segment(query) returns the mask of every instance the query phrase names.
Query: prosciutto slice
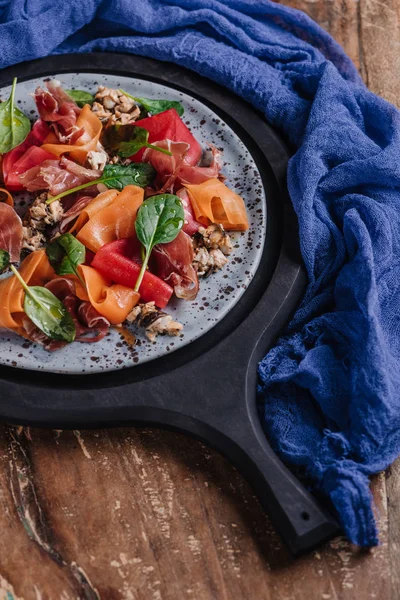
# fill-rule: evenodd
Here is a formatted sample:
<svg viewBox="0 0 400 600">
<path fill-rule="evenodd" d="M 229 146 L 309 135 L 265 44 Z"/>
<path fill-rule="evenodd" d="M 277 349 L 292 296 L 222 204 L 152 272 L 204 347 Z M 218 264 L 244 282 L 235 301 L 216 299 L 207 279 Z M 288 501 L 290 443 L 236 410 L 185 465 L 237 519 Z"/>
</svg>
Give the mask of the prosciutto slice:
<svg viewBox="0 0 400 600">
<path fill-rule="evenodd" d="M 70 158 L 80 164 L 85 165 L 89 152 L 93 152 L 98 151 L 99 140 L 102 129 L 102 124 L 99 118 L 91 110 L 90 105 L 85 105 L 81 111 L 76 122 L 76 126 L 80 132 L 79 136 L 76 134 L 70 135 L 65 141 L 65 143 L 60 143 L 60 141 L 54 133 L 51 133 L 46 139 L 42 149 L 58 157 L 67 153 Z"/>
<path fill-rule="evenodd" d="M 197 274 L 192 265 L 194 254 L 191 238 L 181 230 L 177 237 L 172 242 L 156 246 L 153 250 L 153 260 L 155 264 L 155 274 L 174 287 L 175 296 L 187 300 L 194 300 L 198 294 L 199 284 Z"/>
<path fill-rule="evenodd" d="M 60 349 L 67 345 L 67 342 L 53 340 L 45 335 L 40 329 L 36 327 L 30 319 L 24 315 L 22 319 L 21 329 L 17 332 L 22 336 L 32 342 L 37 343 L 41 345 L 48 351 L 55 351 Z"/>
<path fill-rule="evenodd" d="M 159 192 L 172 192 L 179 170 L 190 147 L 186 142 L 174 142 L 170 140 L 164 140 L 153 143 L 158 147 L 165 149 L 172 153 L 172 157 L 153 149 L 146 149 L 143 155 L 143 161 L 151 164 L 157 172 L 157 176 L 155 184 Z"/>
<path fill-rule="evenodd" d="M 41 190 L 49 190 L 52 195 L 56 195 L 74 187 L 99 178 L 102 173 L 97 170 L 87 169 L 64 157 L 59 160 L 46 160 L 40 165 L 33 167 L 18 177 L 22 184 L 30 192 Z"/>
<path fill-rule="evenodd" d="M 187 165 L 184 160 L 177 173 L 177 179 L 180 184 L 200 184 L 212 178 L 219 178 L 221 169 L 220 158 L 220 151 L 213 146 L 210 146 L 210 150 L 204 153 L 210 157 L 209 164 L 202 166 L 193 166 Z"/>
<path fill-rule="evenodd" d="M 183 227 L 183 231 L 190 236 L 193 236 L 198 230 L 201 225 L 198 221 L 196 221 L 195 217 L 189 196 L 188 191 L 184 188 L 182 188 L 175 193 L 181 200 L 184 211 L 185 217 L 185 221 Z"/>
<path fill-rule="evenodd" d="M 23 232 L 21 219 L 20 218 L 12 207 L 8 204 L 1 202 L 0 205 L 0 250 L 5 250 L 9 253 L 11 262 L 19 262 L 22 245 Z"/>
<path fill-rule="evenodd" d="M 60 224 L 60 233 L 65 233 L 71 226 L 70 224 L 79 217 L 79 216 L 89 203 L 93 200 L 93 196 L 84 195 L 79 198 L 77 198 L 73 205 L 65 212 L 62 220 Z"/>
<path fill-rule="evenodd" d="M 60 82 L 56 80 L 46 82 L 47 91 L 40 86 L 35 89 L 34 97 L 39 114 L 42 119 L 50 124 L 60 142 L 64 142 L 73 138 L 73 143 L 84 133 L 83 129 L 77 126 L 77 118 L 81 110 L 62 88 Z"/>
<path fill-rule="evenodd" d="M 108 320 L 104 316 L 100 315 L 94 307 L 87 301 L 82 301 L 78 309 L 78 317 L 81 323 L 91 330 L 96 329 L 101 330 L 101 340 L 108 331 L 110 324 Z"/>
<path fill-rule="evenodd" d="M 211 145 L 208 152 L 209 158 L 207 166 L 194 166 L 187 163 L 186 156 L 190 146 L 186 143 L 182 142 L 173 142 L 170 140 L 164 140 L 153 143 L 158 147 L 166 149 L 172 153 L 172 157 L 153 149 L 146 149 L 143 155 L 143 162 L 149 162 L 154 167 L 157 173 L 156 186 L 159 193 L 167 192 L 172 193 L 182 184 L 200 184 L 209 179 L 218 177 L 221 169 L 220 160 L 220 153 L 218 149 Z"/>
</svg>

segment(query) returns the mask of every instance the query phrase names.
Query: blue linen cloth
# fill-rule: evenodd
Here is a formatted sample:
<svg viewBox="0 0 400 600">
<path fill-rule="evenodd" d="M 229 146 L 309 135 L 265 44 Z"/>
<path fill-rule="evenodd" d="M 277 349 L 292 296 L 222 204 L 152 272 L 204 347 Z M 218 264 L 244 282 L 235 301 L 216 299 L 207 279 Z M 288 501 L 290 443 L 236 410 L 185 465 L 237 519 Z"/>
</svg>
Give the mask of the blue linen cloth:
<svg viewBox="0 0 400 600">
<path fill-rule="evenodd" d="M 309 280 L 305 298 L 284 335 L 260 364 L 259 398 L 269 440 L 284 460 L 305 472 L 313 488 L 329 497 L 351 542 L 366 546 L 378 543 L 367 476 L 388 466 L 400 453 L 400 164 L 399 113 L 394 107 L 366 90 L 351 62 L 332 38 L 301 12 L 264 0 L 95 0 L 0 0 L 1 67 L 56 53 L 103 51 L 122 51 L 180 64 L 220 83 L 250 102 L 288 139 L 295 151 L 288 168 L 288 189 L 299 220 L 301 248 Z"/>
</svg>

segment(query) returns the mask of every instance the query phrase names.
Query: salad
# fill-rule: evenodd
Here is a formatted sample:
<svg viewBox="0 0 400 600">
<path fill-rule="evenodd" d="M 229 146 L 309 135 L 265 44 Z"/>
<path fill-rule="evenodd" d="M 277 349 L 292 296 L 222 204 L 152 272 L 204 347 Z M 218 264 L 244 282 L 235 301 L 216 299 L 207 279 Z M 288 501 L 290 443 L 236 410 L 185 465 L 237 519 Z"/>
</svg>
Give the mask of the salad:
<svg viewBox="0 0 400 600">
<path fill-rule="evenodd" d="M 0 194 L 0 327 L 10 330 L 53 351 L 73 342 L 95 342 L 104 338 L 110 327 L 128 323 L 143 329 L 152 342 L 159 335 L 180 336 L 183 326 L 168 314 L 168 304 L 174 296 L 184 301 L 193 301 L 199 292 L 199 280 L 226 266 L 233 248 L 229 232 L 249 229 L 244 200 L 226 185 L 221 171 L 219 151 L 215 147 L 202 148 L 181 118 L 184 110 L 180 102 L 135 97 L 123 90 L 100 86 L 94 95 L 78 90 L 64 90 L 57 80 L 47 80 L 44 88 L 39 86 L 33 93 L 39 117 L 33 124 L 15 105 L 15 79 L 10 97 L 0 104 L 0 144 L 2 180 Z M 29 192 L 30 199 L 23 214 L 17 214 L 13 202 L 21 192 Z"/>
</svg>

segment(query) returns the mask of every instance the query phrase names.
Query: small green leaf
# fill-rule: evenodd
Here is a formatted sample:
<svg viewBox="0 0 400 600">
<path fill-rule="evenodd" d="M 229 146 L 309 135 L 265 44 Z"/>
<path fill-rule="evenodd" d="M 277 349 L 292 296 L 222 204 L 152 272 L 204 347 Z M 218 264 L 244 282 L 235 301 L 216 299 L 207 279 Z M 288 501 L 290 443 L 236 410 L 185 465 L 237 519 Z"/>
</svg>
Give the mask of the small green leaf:
<svg viewBox="0 0 400 600">
<path fill-rule="evenodd" d="M 76 328 L 72 317 L 60 300 L 46 288 L 37 286 L 31 286 L 25 296 L 24 305 L 24 311 L 37 327 L 50 338 L 61 341 L 73 342 L 76 334 Z"/>
<path fill-rule="evenodd" d="M 14 78 L 10 97 L 7 101 L 0 103 L 0 154 L 6 153 L 22 143 L 26 138 L 29 133 L 31 128 L 31 124 L 27 116 L 14 105 L 14 101 L 17 78 Z"/>
<path fill-rule="evenodd" d="M 98 184 L 103 183 L 110 189 L 116 189 L 120 192 L 126 185 L 135 185 L 144 188 L 152 183 L 155 177 L 156 173 L 155 169 L 148 163 L 131 163 L 127 165 L 111 164 L 106 165 L 102 175 L 99 179 L 91 181 L 65 191 L 53 197 L 49 197 L 45 203 L 49 204 L 68 195 Z"/>
<path fill-rule="evenodd" d="M 172 156 L 171 152 L 167 150 L 151 144 L 148 142 L 149 132 L 145 129 L 132 124 L 123 125 L 117 124 L 104 128 L 102 135 L 102 144 L 109 153 L 117 152 L 121 157 L 128 158 L 136 153 L 144 147 L 156 150 L 168 155 Z"/>
<path fill-rule="evenodd" d="M 70 342 L 74 341 L 76 333 L 75 325 L 72 317 L 60 300 L 48 289 L 40 286 L 28 286 L 23 279 L 15 267 L 11 264 L 11 269 L 25 290 L 24 311 L 34 324 L 48 337 L 55 340 Z"/>
<path fill-rule="evenodd" d="M 124 125 L 120 124 L 109 125 L 103 128 L 101 135 L 101 142 L 107 152 L 110 154 L 117 152 L 121 143 L 122 142 L 126 142 L 130 140 L 134 137 L 136 126 L 132 123 Z"/>
<path fill-rule="evenodd" d="M 137 153 L 140 149 L 145 148 L 149 148 L 160 152 L 167 155 L 172 156 L 172 152 L 165 149 L 149 143 L 148 141 L 149 133 L 146 129 L 136 126 L 132 137 L 129 141 L 125 142 L 121 142 L 119 146 L 119 150 L 118 154 L 122 157 L 128 158 L 133 155 Z"/>
<path fill-rule="evenodd" d="M 135 291 L 139 290 L 150 256 L 152 250 L 155 245 L 168 243 L 172 241 L 177 237 L 183 226 L 184 222 L 184 210 L 181 201 L 177 196 L 169 194 L 163 194 L 150 197 L 144 201 L 138 211 L 135 226 L 137 237 L 146 250 L 145 257 L 143 261 L 142 268 L 135 286 Z"/>
<path fill-rule="evenodd" d="M 107 164 L 104 169 L 101 179 L 104 184 L 109 188 L 116 189 L 120 191 L 127 185 L 135 185 L 144 188 L 150 184 L 154 179 L 156 172 L 154 168 L 149 163 L 131 163 L 127 165 L 111 164 Z M 100 183 L 99 179 L 96 183 Z"/>
<path fill-rule="evenodd" d="M 64 275 L 73 274 L 79 277 L 78 266 L 85 262 L 86 252 L 85 246 L 70 233 L 66 233 L 59 236 L 47 245 L 46 250 L 47 255 L 51 264 L 58 275 Z"/>
<path fill-rule="evenodd" d="M 149 133 L 146 129 L 136 126 L 129 141 L 122 142 L 119 144 L 118 153 L 121 157 L 125 157 L 127 158 L 135 154 L 142 148 L 151 145 L 148 143 Z"/>
<path fill-rule="evenodd" d="M 121 92 L 142 106 L 148 112 L 152 114 L 150 115 L 155 115 L 170 109 L 174 108 L 177 112 L 180 117 L 184 114 L 184 109 L 182 105 L 179 101 L 166 100 L 160 99 L 156 100 L 145 98 L 138 97 L 134 97 L 124 90 L 120 89 Z"/>
<path fill-rule="evenodd" d="M 181 201 L 177 196 L 169 194 L 162 194 L 160 195 L 152 196 L 143 202 L 138 212 L 135 224 L 136 233 L 139 240 L 147 249 L 157 244 L 163 244 L 173 241 L 178 234 L 184 223 L 184 212 Z"/>
<path fill-rule="evenodd" d="M 95 99 L 93 95 L 88 92 L 80 90 L 70 89 L 72 90 L 66 90 L 66 92 L 75 103 L 81 108 L 86 104 L 92 105 Z"/>
<path fill-rule="evenodd" d="M 0 250 L 0 273 L 1 273 L 10 266 L 10 256 L 8 251 L 4 250 Z"/>
</svg>

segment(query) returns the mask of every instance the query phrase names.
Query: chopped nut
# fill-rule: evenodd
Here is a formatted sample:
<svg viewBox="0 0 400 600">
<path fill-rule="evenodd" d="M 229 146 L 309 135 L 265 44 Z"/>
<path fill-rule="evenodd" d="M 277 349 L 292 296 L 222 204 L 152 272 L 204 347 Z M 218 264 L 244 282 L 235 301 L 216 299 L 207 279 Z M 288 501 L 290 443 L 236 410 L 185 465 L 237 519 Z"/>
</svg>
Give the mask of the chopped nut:
<svg viewBox="0 0 400 600">
<path fill-rule="evenodd" d="M 209 250 L 203 247 L 196 251 L 193 262 L 193 265 L 196 270 L 199 277 L 202 276 L 204 277 L 209 275 L 213 272 L 215 272 L 220 269 L 229 262 L 227 257 L 218 249 L 213 249 Z"/>
<path fill-rule="evenodd" d="M 127 321 L 131 323 L 134 322 L 140 327 L 144 328 L 148 339 L 153 342 L 158 335 L 178 336 L 183 328 L 182 324 L 173 320 L 171 316 L 157 309 L 154 302 L 150 302 L 145 304 L 140 304 L 135 307 L 127 317 Z"/>
<path fill-rule="evenodd" d="M 231 254 L 233 247 L 230 237 L 225 231 L 222 225 L 214 223 L 206 228 L 200 227 L 197 233 L 193 236 L 194 256 L 193 265 L 199 276 L 205 277 L 218 270 L 228 263 L 227 255 Z"/>
<path fill-rule="evenodd" d="M 224 229 L 222 225 L 216 223 L 212 223 L 206 228 L 200 227 L 198 231 L 194 236 L 194 240 L 195 248 L 203 246 L 209 249 L 220 249 L 225 255 L 229 255 L 232 251 L 233 247 L 230 237 Z"/>
<path fill-rule="evenodd" d="M 111 113 L 104 108 L 102 104 L 98 102 L 94 102 L 91 108 L 92 112 L 96 113 L 96 114 L 101 121 L 107 121 L 111 115 Z"/>
<path fill-rule="evenodd" d="M 115 103 L 116 105 L 118 102 L 119 95 L 123 93 L 115 89 L 109 88 L 105 86 L 99 86 L 98 88 L 98 92 L 96 93 L 95 98 L 105 100 L 105 99 L 109 99 Z"/>
<path fill-rule="evenodd" d="M 131 111 L 133 107 L 134 103 L 129 97 L 124 94 L 121 94 L 123 95 L 119 97 L 119 101 L 117 110 L 121 113 L 126 113 L 131 112 Z"/>
<path fill-rule="evenodd" d="M 106 96 L 103 100 L 103 105 L 105 109 L 110 110 L 111 110 L 115 107 L 116 103 L 108 96 Z"/>
<path fill-rule="evenodd" d="M 47 205 L 46 202 L 48 195 L 46 191 L 37 197 L 26 213 L 23 223 L 23 248 L 33 251 L 38 249 L 45 245 L 46 241 L 45 231 L 48 226 L 54 226 L 62 220 L 63 214 L 63 208 L 59 200 Z"/>
<path fill-rule="evenodd" d="M 31 219 L 37 220 L 41 220 L 44 224 L 44 220 L 47 216 L 46 207 L 44 204 L 41 203 L 36 205 L 34 203 L 30 209 L 30 215 Z"/>
<path fill-rule="evenodd" d="M 132 162 L 130 159 L 120 157 L 119 155 L 116 155 L 108 159 L 108 164 L 118 164 L 126 166 Z"/>
<path fill-rule="evenodd" d="M 87 160 L 93 170 L 99 170 L 103 171 L 105 166 L 107 163 L 109 158 L 108 155 L 101 144 L 99 142 L 95 150 L 89 151 L 87 155 Z"/>
<path fill-rule="evenodd" d="M 30 251 L 34 251 L 39 249 L 46 244 L 46 238 L 43 233 L 34 229 L 30 227 L 23 227 L 23 243 L 22 248 L 26 249 Z"/>
<path fill-rule="evenodd" d="M 134 307 L 127 317 L 127 321 L 131 323 L 135 321 L 139 316 L 141 314 L 142 306 L 144 306 L 139 304 Z"/>
<path fill-rule="evenodd" d="M 125 125 L 134 122 L 140 115 L 140 110 L 133 100 L 124 94 L 119 90 L 110 88 L 103 86 L 99 86 L 98 91 L 95 96 L 95 101 L 92 106 L 92 110 L 102 122 L 108 125 L 119 124 Z"/>
</svg>

